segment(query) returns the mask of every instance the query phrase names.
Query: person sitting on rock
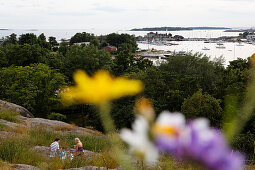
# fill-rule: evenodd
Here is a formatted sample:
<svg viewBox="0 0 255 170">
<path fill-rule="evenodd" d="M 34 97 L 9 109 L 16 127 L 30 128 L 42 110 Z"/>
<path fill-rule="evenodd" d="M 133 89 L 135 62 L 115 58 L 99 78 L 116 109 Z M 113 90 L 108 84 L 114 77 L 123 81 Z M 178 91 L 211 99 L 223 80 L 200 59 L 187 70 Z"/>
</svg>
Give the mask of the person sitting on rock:
<svg viewBox="0 0 255 170">
<path fill-rule="evenodd" d="M 56 156 L 58 151 L 62 151 L 61 150 L 59 147 L 60 139 L 58 138 L 56 138 L 54 142 L 50 145 L 50 157 L 55 157 Z"/>
<path fill-rule="evenodd" d="M 80 155 L 84 154 L 83 149 L 83 144 L 81 142 L 79 138 L 75 138 L 76 145 L 75 146 L 75 150 L 74 154 L 79 155 Z"/>
</svg>

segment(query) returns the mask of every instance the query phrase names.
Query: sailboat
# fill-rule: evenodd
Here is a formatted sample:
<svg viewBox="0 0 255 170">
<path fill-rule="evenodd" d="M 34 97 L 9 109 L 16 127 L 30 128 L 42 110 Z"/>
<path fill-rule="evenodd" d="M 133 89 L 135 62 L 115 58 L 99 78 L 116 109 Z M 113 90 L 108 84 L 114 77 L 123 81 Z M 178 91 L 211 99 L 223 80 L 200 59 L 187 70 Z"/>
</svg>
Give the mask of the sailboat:
<svg viewBox="0 0 255 170">
<path fill-rule="evenodd" d="M 211 50 L 209 48 L 205 47 L 201 50 Z"/>
<path fill-rule="evenodd" d="M 216 48 L 221 49 L 225 49 L 226 47 L 221 43 L 217 43 L 218 47 L 217 45 Z"/>
<path fill-rule="evenodd" d="M 240 41 L 236 46 L 244 46 Z"/>
</svg>

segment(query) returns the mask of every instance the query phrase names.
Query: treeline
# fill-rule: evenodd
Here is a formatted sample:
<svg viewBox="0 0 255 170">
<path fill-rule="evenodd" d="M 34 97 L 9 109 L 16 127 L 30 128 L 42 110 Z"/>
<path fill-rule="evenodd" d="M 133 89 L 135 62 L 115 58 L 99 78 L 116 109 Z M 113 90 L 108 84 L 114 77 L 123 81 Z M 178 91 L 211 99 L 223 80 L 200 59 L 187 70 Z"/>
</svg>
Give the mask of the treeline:
<svg viewBox="0 0 255 170">
<path fill-rule="evenodd" d="M 238 102 L 238 107 L 242 107 L 247 84 L 251 75 L 249 70 L 250 60 L 241 59 L 233 60 L 225 69 L 222 58 L 211 61 L 209 57 L 198 54 L 189 54 L 185 56 L 171 56 L 166 63 L 162 63 L 158 66 L 153 66 L 151 61 L 143 58 L 136 57 L 136 53 L 137 45 L 134 37 L 127 34 L 112 34 L 97 37 L 92 34 L 86 33 L 77 33 L 71 38 L 69 42 L 65 41 L 58 43 L 54 37 L 50 37 L 47 41 L 44 35 L 37 36 L 33 34 L 24 34 L 18 37 L 14 34 L 4 38 L 0 47 L 0 99 L 15 103 L 23 106 L 29 109 L 35 116 L 63 120 L 75 123 L 81 126 L 87 127 L 89 126 L 102 131 L 102 127 L 95 107 L 91 105 L 80 105 L 69 107 L 62 106 L 58 96 L 58 90 L 65 85 L 72 84 L 72 76 L 74 71 L 78 69 L 84 70 L 90 75 L 100 69 L 104 69 L 110 71 L 113 75 L 118 76 L 122 75 L 141 80 L 145 83 L 145 91 L 137 97 L 127 97 L 112 102 L 112 116 L 118 128 L 129 126 L 134 118 L 133 109 L 135 100 L 142 96 L 150 98 L 154 104 L 155 109 L 157 114 L 164 110 L 175 111 L 180 111 L 185 114 L 187 118 L 206 117 L 210 120 L 212 126 L 222 129 L 223 123 L 223 117 L 225 105 L 225 99 L 234 95 Z M 233 144 L 236 148 L 240 149 L 248 154 L 253 159 L 254 151 L 253 141 L 255 141 L 255 116 L 250 121 L 239 136 L 236 136 Z M 108 44 L 115 45 L 118 49 L 114 54 L 101 49 Z M 73 45 L 80 42 L 90 42 L 90 45 Z"/>
</svg>

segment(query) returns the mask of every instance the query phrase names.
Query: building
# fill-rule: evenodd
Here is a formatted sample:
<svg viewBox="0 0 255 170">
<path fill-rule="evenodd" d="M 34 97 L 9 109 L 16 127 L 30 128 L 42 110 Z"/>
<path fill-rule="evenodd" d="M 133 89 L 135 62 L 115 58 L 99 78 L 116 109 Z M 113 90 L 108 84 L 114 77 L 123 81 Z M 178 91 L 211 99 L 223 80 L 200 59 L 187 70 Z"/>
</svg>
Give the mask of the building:
<svg viewBox="0 0 255 170">
<path fill-rule="evenodd" d="M 90 45 L 90 42 L 81 42 L 79 43 L 74 43 L 74 45 L 79 45 L 79 46 L 83 45 L 87 46 Z"/>
<path fill-rule="evenodd" d="M 176 41 L 183 41 L 184 39 L 184 37 L 180 35 L 176 35 L 173 37 L 175 40 Z"/>
<path fill-rule="evenodd" d="M 147 38 L 149 41 L 153 41 L 151 40 L 156 41 L 170 41 L 172 38 L 172 34 L 168 33 L 170 34 L 164 33 L 166 34 L 157 33 L 159 32 L 153 33 L 155 32 L 151 32 L 147 33 Z"/>
<path fill-rule="evenodd" d="M 109 44 L 106 45 L 108 46 L 101 48 L 104 50 L 105 50 L 109 52 L 117 51 L 117 47 L 113 46 Z"/>
<path fill-rule="evenodd" d="M 255 34 L 251 34 L 247 35 L 247 40 L 250 41 L 255 41 Z"/>
</svg>

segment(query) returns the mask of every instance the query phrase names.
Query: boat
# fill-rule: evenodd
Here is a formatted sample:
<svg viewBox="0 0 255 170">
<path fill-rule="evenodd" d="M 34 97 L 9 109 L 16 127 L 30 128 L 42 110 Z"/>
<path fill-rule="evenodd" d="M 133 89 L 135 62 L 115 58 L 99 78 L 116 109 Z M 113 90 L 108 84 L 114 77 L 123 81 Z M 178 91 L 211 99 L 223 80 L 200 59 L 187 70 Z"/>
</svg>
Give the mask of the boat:
<svg viewBox="0 0 255 170">
<path fill-rule="evenodd" d="M 209 48 L 205 47 L 201 50 L 211 50 Z"/>
<path fill-rule="evenodd" d="M 236 46 L 244 46 L 240 41 Z"/>
<path fill-rule="evenodd" d="M 227 47 L 223 46 L 223 43 L 222 46 L 219 42 L 217 45 L 219 46 L 216 46 L 216 48 L 221 49 L 225 49 Z"/>
</svg>

